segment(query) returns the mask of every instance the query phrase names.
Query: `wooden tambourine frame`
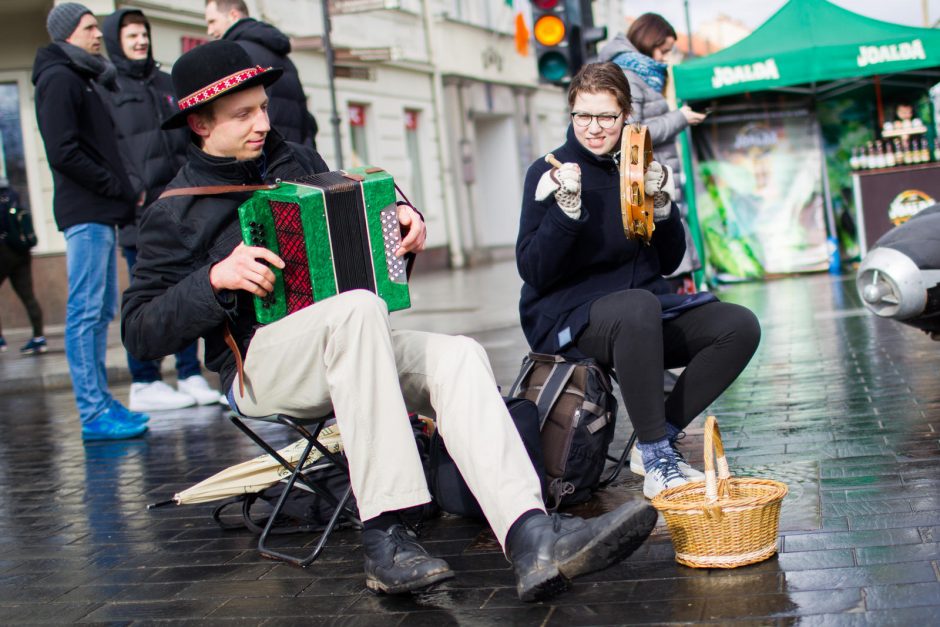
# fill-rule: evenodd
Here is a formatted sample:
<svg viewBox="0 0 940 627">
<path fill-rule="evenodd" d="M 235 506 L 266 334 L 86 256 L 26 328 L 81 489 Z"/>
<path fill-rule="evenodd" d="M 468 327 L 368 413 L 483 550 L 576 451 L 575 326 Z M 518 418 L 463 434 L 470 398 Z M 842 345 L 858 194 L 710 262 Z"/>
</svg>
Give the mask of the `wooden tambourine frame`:
<svg viewBox="0 0 940 627">
<path fill-rule="evenodd" d="M 622 221 L 625 235 L 629 239 L 641 240 L 648 245 L 655 228 L 653 199 L 645 193 L 644 176 L 653 158 L 652 144 L 647 127 L 636 124 L 628 124 L 624 129 L 621 140 L 620 181 Z"/>
</svg>

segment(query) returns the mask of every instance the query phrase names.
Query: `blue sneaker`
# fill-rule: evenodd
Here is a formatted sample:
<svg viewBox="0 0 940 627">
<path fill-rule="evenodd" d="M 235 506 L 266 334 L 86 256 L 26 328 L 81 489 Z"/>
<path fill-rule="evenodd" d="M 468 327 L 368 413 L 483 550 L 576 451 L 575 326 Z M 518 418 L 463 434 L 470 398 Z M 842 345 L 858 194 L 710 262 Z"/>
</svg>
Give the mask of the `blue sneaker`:
<svg viewBox="0 0 940 627">
<path fill-rule="evenodd" d="M 127 422 L 120 419 L 112 408 L 82 426 L 82 441 L 118 440 L 132 438 L 142 435 L 149 428 L 145 425 Z"/>
<path fill-rule="evenodd" d="M 38 354 L 47 353 L 47 342 L 44 336 L 39 336 L 31 339 L 19 350 L 22 355 Z"/>
<path fill-rule="evenodd" d="M 128 409 L 115 399 L 112 399 L 112 411 L 118 419 L 128 423 L 142 425 L 150 421 L 150 416 L 148 414 L 141 412 L 135 412 Z"/>
<path fill-rule="evenodd" d="M 0 338 L 0 352 L 5 352 L 8 350 L 8 346 L 6 341 L 1 335 Z"/>
</svg>

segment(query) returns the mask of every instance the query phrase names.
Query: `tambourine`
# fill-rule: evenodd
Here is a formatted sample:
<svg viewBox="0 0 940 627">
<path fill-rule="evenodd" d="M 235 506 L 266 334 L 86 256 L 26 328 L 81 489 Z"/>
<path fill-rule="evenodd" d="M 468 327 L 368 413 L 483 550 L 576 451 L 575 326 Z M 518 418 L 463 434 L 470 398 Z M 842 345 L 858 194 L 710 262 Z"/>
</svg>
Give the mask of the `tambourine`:
<svg viewBox="0 0 940 627">
<path fill-rule="evenodd" d="M 653 199 L 645 194 L 644 177 L 653 157 L 652 144 L 647 127 L 636 124 L 627 124 L 624 129 L 621 140 L 620 178 L 621 210 L 624 232 L 627 238 L 641 240 L 648 245 L 655 228 Z"/>
</svg>

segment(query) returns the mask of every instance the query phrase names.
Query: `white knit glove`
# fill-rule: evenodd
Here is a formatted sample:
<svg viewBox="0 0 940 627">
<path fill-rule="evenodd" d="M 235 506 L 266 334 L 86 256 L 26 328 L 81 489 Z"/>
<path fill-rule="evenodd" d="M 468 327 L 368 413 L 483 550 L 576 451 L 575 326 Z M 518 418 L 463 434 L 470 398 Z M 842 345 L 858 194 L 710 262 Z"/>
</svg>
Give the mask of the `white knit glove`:
<svg viewBox="0 0 940 627">
<path fill-rule="evenodd" d="M 672 169 L 668 166 L 652 161 L 649 166 L 644 178 L 645 193 L 653 198 L 654 210 L 654 222 L 658 222 L 666 219 L 670 216 L 672 208 L 672 200 L 675 196 L 675 182 Z"/>
<path fill-rule="evenodd" d="M 552 168 L 543 174 L 538 183 L 535 194 L 535 200 L 544 201 L 550 194 L 554 194 L 555 199 L 561 209 L 572 219 L 578 219 L 581 214 L 581 175 L 579 166 L 575 163 L 565 163 L 559 168 Z"/>
</svg>

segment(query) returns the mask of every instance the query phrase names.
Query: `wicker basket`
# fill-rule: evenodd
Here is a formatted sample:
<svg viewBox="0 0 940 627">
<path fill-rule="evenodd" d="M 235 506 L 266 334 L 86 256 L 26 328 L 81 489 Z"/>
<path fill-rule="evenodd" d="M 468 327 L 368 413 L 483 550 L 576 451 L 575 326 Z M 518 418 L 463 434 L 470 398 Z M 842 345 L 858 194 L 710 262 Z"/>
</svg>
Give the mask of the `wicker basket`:
<svg viewBox="0 0 940 627">
<path fill-rule="evenodd" d="M 757 478 L 731 478 L 716 419 L 709 415 L 705 425 L 705 465 L 706 481 L 693 482 L 664 490 L 652 500 L 652 505 L 663 514 L 670 531 L 677 561 L 687 566 L 703 568 L 732 568 L 763 561 L 777 552 L 777 537 L 781 503 L 788 490 L 785 484 L 777 481 Z"/>
</svg>

